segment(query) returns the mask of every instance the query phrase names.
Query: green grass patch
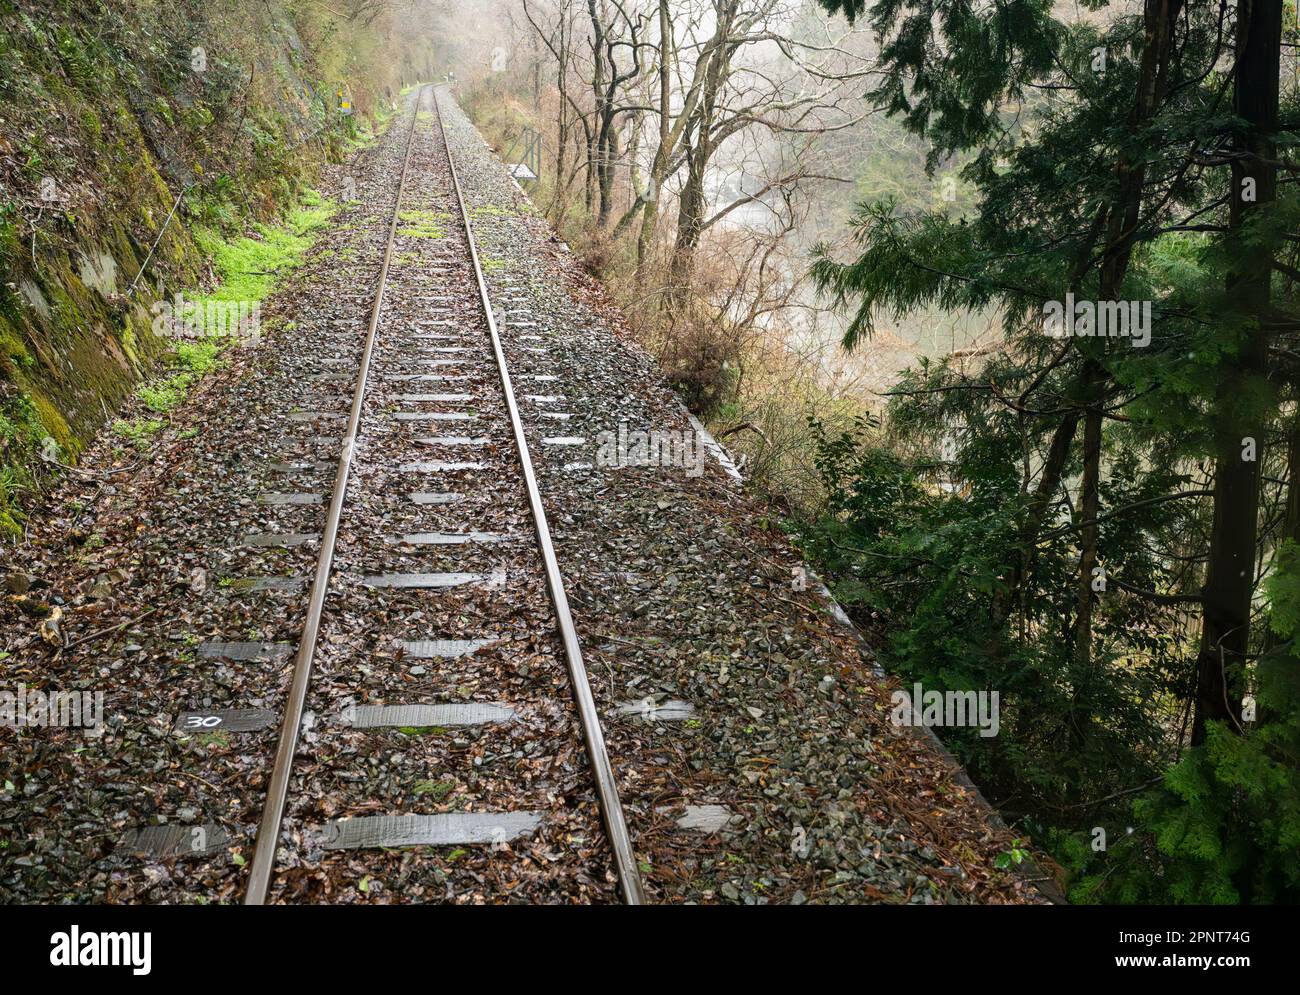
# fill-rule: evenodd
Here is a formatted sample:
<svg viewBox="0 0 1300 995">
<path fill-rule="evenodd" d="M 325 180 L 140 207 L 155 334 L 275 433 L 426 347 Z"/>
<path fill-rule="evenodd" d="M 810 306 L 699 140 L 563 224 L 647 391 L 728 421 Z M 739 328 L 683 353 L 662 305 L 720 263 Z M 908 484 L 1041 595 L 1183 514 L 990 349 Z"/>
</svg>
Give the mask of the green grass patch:
<svg viewBox="0 0 1300 995">
<path fill-rule="evenodd" d="M 517 216 L 518 212 L 510 208 L 506 208 L 491 204 L 487 204 L 476 208 L 472 208 L 469 212 L 472 218 L 511 217 Z"/>
<path fill-rule="evenodd" d="M 156 413 L 168 413 L 180 404 L 185 398 L 191 379 L 189 374 L 181 374 L 176 376 L 142 385 L 137 390 L 137 395 L 149 410 Z"/>
<path fill-rule="evenodd" d="M 175 351 L 176 356 L 175 365 L 182 369 L 202 376 L 216 367 L 219 361 L 218 357 L 223 350 L 223 344 L 209 340 L 196 342 L 178 342 Z"/>
<path fill-rule="evenodd" d="M 176 372 L 137 387 L 136 394 L 151 412 L 162 414 L 170 413 L 184 402 L 193 386 L 220 364 L 220 356 L 229 343 L 228 339 L 209 339 L 192 342 L 182 341 L 177 343 L 170 365 Z"/>
<path fill-rule="evenodd" d="M 372 145 L 377 136 L 369 121 L 362 119 L 354 126 L 352 133 L 345 135 L 342 142 L 342 152 L 345 157 L 350 156 Z"/>
<path fill-rule="evenodd" d="M 146 452 L 151 448 L 153 438 L 164 426 L 163 420 L 139 418 L 130 421 L 119 419 L 113 423 L 113 430 L 116 435 L 131 442 L 139 452 Z"/>
<path fill-rule="evenodd" d="M 240 302 L 251 304 L 264 300 L 274 287 L 278 279 L 300 266 L 321 229 L 325 227 L 337 211 L 337 205 L 309 188 L 304 194 L 299 206 L 288 212 L 283 223 L 278 225 L 256 225 L 254 229 L 258 237 L 242 236 L 227 240 L 210 228 L 199 228 L 194 236 L 201 250 L 210 255 L 221 283 L 211 294 L 193 298 L 202 305 L 210 301 L 229 303 Z"/>
<path fill-rule="evenodd" d="M 337 206 L 309 187 L 297 207 L 288 212 L 282 225 L 256 227 L 258 238 L 246 236 L 225 240 L 212 228 L 199 228 L 194 236 L 201 249 L 210 255 L 222 283 L 208 295 L 189 295 L 196 308 L 206 312 L 210 304 L 252 307 L 264 299 L 282 276 L 300 266 L 318 234 L 336 213 Z M 170 365 L 172 372 L 137 388 L 136 395 L 152 413 L 169 414 L 183 403 L 196 383 L 220 364 L 221 353 L 233 342 L 231 336 L 218 336 L 176 342 Z M 134 422 L 119 421 L 114 427 L 118 434 L 132 441 L 140 451 L 146 451 L 160 423 L 142 419 Z"/>
<path fill-rule="evenodd" d="M 445 230 L 442 223 L 449 219 L 449 214 L 419 209 L 412 209 L 399 212 L 399 219 L 405 226 L 397 229 L 397 234 L 408 237 L 439 239 L 445 237 Z"/>
</svg>

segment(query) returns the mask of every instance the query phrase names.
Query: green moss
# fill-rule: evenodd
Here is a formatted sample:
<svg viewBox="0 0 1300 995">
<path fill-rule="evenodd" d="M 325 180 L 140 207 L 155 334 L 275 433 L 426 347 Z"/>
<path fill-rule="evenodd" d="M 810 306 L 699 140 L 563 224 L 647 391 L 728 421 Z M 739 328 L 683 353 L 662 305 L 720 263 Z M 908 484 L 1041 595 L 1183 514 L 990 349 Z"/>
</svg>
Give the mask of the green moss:
<svg viewBox="0 0 1300 995">
<path fill-rule="evenodd" d="M 187 128 L 193 131 L 200 132 L 211 124 L 214 119 L 213 113 L 202 102 L 196 102 L 182 113 L 182 120 Z"/>
<path fill-rule="evenodd" d="M 196 744 L 204 748 L 227 749 L 230 744 L 228 733 L 219 730 L 214 732 L 198 734 L 195 738 Z"/>
<path fill-rule="evenodd" d="M 7 445 L 18 444 L 27 447 L 38 447 L 47 434 L 33 398 L 28 395 L 18 395 L 0 406 L 0 437 Z"/>
<path fill-rule="evenodd" d="M 154 100 L 154 109 L 166 122 L 170 126 L 174 127 L 175 123 L 171 106 L 164 97 L 160 96 Z"/>
<path fill-rule="evenodd" d="M 258 238 L 243 236 L 227 241 L 212 229 L 201 229 L 194 236 L 201 249 L 209 253 L 222 283 L 207 295 L 187 295 L 200 309 L 212 304 L 257 304 L 271 292 L 280 277 L 301 265 L 319 230 L 326 226 L 337 209 L 335 204 L 308 188 L 297 207 L 288 212 L 283 225 L 257 226 Z M 138 387 L 135 394 L 153 414 L 168 414 L 182 405 L 197 382 L 218 364 L 221 351 L 231 343 L 229 338 L 177 342 L 170 364 L 172 372 Z M 162 426 L 159 421 L 116 422 L 114 430 L 143 450 L 148 449 L 150 437 Z"/>
<path fill-rule="evenodd" d="M 6 328 L 0 324 L 0 357 L 20 368 L 30 368 L 35 362 L 24 342 Z"/>
<path fill-rule="evenodd" d="M 0 535 L 15 539 L 22 537 L 22 529 L 18 519 L 14 514 L 14 509 L 10 503 L 10 495 L 17 492 L 11 491 L 6 479 L 10 469 L 6 467 L 0 467 Z"/>
<path fill-rule="evenodd" d="M 22 252 L 18 227 L 19 213 L 17 204 L 11 200 L 0 201 L 0 268 L 9 271 Z"/>
<path fill-rule="evenodd" d="M 345 136 L 342 143 L 342 155 L 351 156 L 357 152 L 373 145 L 377 137 L 377 133 L 368 121 L 362 120 L 355 128 L 353 132 Z"/>
<path fill-rule="evenodd" d="M 121 336 L 121 342 L 124 349 L 133 362 L 137 362 L 136 349 L 136 337 L 129 316 L 124 321 L 124 325 Z"/>
<path fill-rule="evenodd" d="M 22 514 L 18 507 L 18 496 L 33 489 L 32 467 L 35 463 L 44 441 L 49 435 L 40 414 L 43 398 L 20 394 L 5 401 L 0 407 L 0 450 L 5 453 L 7 463 L 0 466 L 0 534 L 13 535 L 21 534 Z M 56 423 L 50 427 L 57 428 L 64 423 L 54 412 Z"/>
<path fill-rule="evenodd" d="M 430 795 L 435 802 L 442 802 L 455 788 L 455 781 L 441 781 L 423 780 L 416 783 L 412 790 L 412 796 Z"/>
<path fill-rule="evenodd" d="M 100 119 L 95 111 L 92 107 L 86 106 L 81 110 L 79 119 L 83 129 L 93 138 L 99 138 L 102 130 Z"/>
<path fill-rule="evenodd" d="M 33 393 L 28 397 L 36 416 L 36 421 L 30 438 L 34 445 L 42 443 L 47 436 L 54 438 L 62 449 L 68 449 L 72 440 L 69 427 L 64 417 L 47 397 L 38 393 Z"/>
</svg>

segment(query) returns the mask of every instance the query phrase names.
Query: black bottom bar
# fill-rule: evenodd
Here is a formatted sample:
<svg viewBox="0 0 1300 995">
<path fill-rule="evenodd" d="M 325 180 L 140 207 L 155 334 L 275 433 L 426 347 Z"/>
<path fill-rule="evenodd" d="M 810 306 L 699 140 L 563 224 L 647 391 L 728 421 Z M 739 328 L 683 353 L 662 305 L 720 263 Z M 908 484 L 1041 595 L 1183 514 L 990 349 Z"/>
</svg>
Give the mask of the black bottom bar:
<svg viewBox="0 0 1300 995">
<path fill-rule="evenodd" d="M 1290 961 L 1289 910 L 1270 908 L 868 908 L 835 913 L 750 911 L 743 923 L 732 919 L 730 929 L 743 931 L 744 943 L 717 943 L 726 932 L 683 927 L 680 911 L 654 923 L 621 921 L 629 912 L 600 911 L 607 928 L 635 937 L 641 968 L 672 976 L 694 954 L 696 984 L 708 976 L 741 978 L 778 968 L 798 970 L 801 990 L 843 986 L 846 969 L 868 986 L 905 979 L 913 984 L 1007 989 L 1068 978 L 1071 983 L 1136 974 L 1184 985 L 1196 977 L 1235 987 L 1277 973 Z M 233 908 L 16 907 L 2 910 L 7 967 L 15 979 L 36 972 L 75 973 L 77 983 L 107 981 L 128 989 L 158 983 L 220 987 L 239 981 L 261 989 L 269 982 L 338 984 L 352 981 L 373 983 L 378 974 L 426 974 L 433 965 L 448 970 L 507 953 L 517 977 L 542 979 L 555 952 L 572 941 L 572 924 L 550 919 L 549 928 L 490 930 L 473 910 L 330 908 L 255 913 Z M 600 943 L 583 946 L 591 978 L 626 979 L 630 950 Z M 86 960 L 91 949 L 101 959 L 116 954 L 119 966 L 64 966 L 62 962 Z M 430 921 L 453 947 L 430 960 Z M 263 943 L 272 927 L 276 943 Z M 74 928 L 77 940 L 75 959 L 71 954 Z M 597 963 L 603 949 L 609 964 Z"/>
</svg>

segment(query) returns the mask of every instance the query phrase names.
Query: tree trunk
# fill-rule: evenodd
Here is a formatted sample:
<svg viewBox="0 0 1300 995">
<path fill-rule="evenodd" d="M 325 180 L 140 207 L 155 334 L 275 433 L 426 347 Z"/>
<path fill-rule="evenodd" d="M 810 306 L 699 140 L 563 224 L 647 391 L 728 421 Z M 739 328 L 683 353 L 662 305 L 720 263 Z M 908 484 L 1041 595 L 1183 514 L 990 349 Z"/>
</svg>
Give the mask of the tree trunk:
<svg viewBox="0 0 1300 995">
<path fill-rule="evenodd" d="M 1106 371 L 1097 361 L 1089 359 L 1085 365 L 1084 378 L 1085 407 L 1083 417 L 1082 472 L 1079 503 L 1079 520 L 1084 523 L 1080 531 L 1080 554 L 1078 598 L 1074 636 L 1074 653 L 1077 676 L 1083 680 L 1091 664 L 1092 618 L 1096 595 L 1093 572 L 1098 564 L 1098 548 L 1100 501 L 1099 491 L 1102 448 L 1102 408 L 1105 402 Z"/>
<path fill-rule="evenodd" d="M 1099 282 L 1099 299 L 1109 302 L 1121 299 L 1142 204 L 1146 173 L 1145 164 L 1122 155 L 1116 166 L 1117 195 L 1106 219 L 1106 246 L 1102 258 Z M 1128 120 L 1134 133 L 1155 115 L 1165 88 L 1175 23 L 1182 8 L 1182 0 L 1147 0 L 1144 15 L 1146 29 L 1135 102 Z M 1098 516 L 1103 414 L 1108 378 L 1097 355 L 1088 358 L 1084 378 L 1084 448 L 1080 503 L 1083 522 L 1094 522 Z M 1093 616 L 1095 601 L 1092 570 L 1097 564 L 1097 525 L 1085 526 L 1081 533 L 1077 610 L 1074 631 L 1075 665 L 1082 677 L 1091 664 Z M 1106 339 L 1094 339 L 1098 350 L 1104 350 Z"/>
<path fill-rule="evenodd" d="M 670 142 L 671 88 L 670 66 L 673 55 L 672 19 L 668 7 L 668 0 L 659 0 L 658 9 L 660 39 L 659 60 L 659 140 L 652 166 L 642 212 L 642 220 L 637 242 L 637 271 L 638 285 L 644 278 L 644 267 L 657 225 L 661 192 L 671 154 Z"/>
<path fill-rule="evenodd" d="M 704 188 L 704 179 L 711 150 L 707 144 L 707 139 L 703 139 L 688 153 L 688 172 L 680 195 L 676 236 L 669 274 L 670 291 L 667 300 L 678 303 L 685 298 L 693 279 L 695 251 L 699 243 L 706 208 Z"/>
<path fill-rule="evenodd" d="M 696 250 L 702 234 L 706 208 L 704 183 L 710 161 L 720 142 L 716 133 L 719 94 L 732 73 L 731 59 L 734 49 L 728 44 L 739 10 L 739 0 L 714 0 L 718 21 L 715 33 L 716 44 L 711 47 L 699 93 L 700 97 L 695 113 L 696 140 L 687 150 L 687 175 L 679 201 L 677 233 L 670 265 L 668 303 L 680 303 L 688 295 L 693 278 Z"/>
<path fill-rule="evenodd" d="M 1082 410 L 1076 407 L 1066 412 L 1054 430 L 1034 493 L 1028 504 L 1019 529 L 1019 554 L 1008 585 L 995 591 L 991 606 L 992 630 L 1000 630 L 1017 605 L 1021 606 L 1020 630 L 1023 641 L 1029 622 L 1027 615 L 1028 596 L 1027 587 L 1037 554 L 1036 541 L 1054 497 L 1063 479 Z M 1076 293 L 1087 270 L 1096 244 L 1104 229 L 1107 211 L 1099 208 L 1094 218 L 1088 237 L 1079 247 L 1076 264 L 1068 285 L 1070 292 Z M 1049 375 L 1054 363 L 1040 372 L 1035 384 L 1025 391 L 1023 397 L 1027 402 L 1035 387 Z M 1030 475 L 1026 473 L 1026 487 Z"/>
<path fill-rule="evenodd" d="M 615 172 L 619 155 L 617 135 L 612 126 L 612 115 L 607 104 L 604 113 L 606 117 L 601 126 L 601 136 L 598 143 L 598 175 L 597 179 L 598 197 L 598 207 L 596 223 L 598 229 L 604 229 L 607 225 L 612 209 L 612 197 Z"/>
<path fill-rule="evenodd" d="M 1278 123 L 1282 1 L 1278 0 L 1243 0 L 1238 12 L 1234 111 L 1246 124 L 1235 144 L 1242 155 L 1233 162 L 1228 241 L 1238 266 L 1227 278 L 1229 310 L 1237 325 L 1231 332 L 1236 344 L 1215 396 L 1217 417 L 1213 522 L 1205 585 L 1202 636 L 1197 668 L 1196 708 L 1192 733 L 1193 746 L 1205 741 L 1208 722 L 1222 721 L 1238 732 L 1244 667 L 1249 651 L 1251 598 L 1253 594 L 1264 426 L 1251 397 L 1266 375 L 1267 345 L 1255 322 L 1269 307 L 1273 247 L 1256 234 L 1244 230 L 1259 208 L 1276 200 L 1277 182 L 1275 135 Z"/>
</svg>

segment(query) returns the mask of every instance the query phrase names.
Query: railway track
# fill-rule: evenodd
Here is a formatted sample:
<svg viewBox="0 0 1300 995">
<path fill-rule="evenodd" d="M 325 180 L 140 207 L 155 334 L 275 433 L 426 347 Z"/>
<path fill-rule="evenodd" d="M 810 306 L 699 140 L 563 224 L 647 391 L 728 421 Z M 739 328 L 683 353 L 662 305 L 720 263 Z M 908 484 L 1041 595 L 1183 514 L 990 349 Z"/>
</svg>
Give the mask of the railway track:
<svg viewBox="0 0 1300 995">
<path fill-rule="evenodd" d="M 389 879 L 425 884 L 428 876 L 406 856 L 412 847 L 487 848 L 487 855 L 512 855 L 518 839 L 545 838 L 540 855 L 508 859 L 499 881 L 552 873 L 568 842 L 592 868 L 584 879 L 615 878 L 624 903 L 643 903 L 643 891 L 538 487 L 508 364 L 433 86 L 424 86 L 417 95 L 365 337 L 247 883 L 245 905 L 274 901 L 277 873 L 299 873 L 310 863 L 346 863 L 341 873 L 355 873 L 357 854 L 370 855 Z M 521 363 L 524 378 L 545 381 L 545 350 L 538 345 Z M 608 851 L 593 845 L 589 797 L 594 795 Z M 490 751 L 485 744 L 504 732 L 520 749 Z M 493 872 L 482 865 L 472 876 L 491 892 Z M 376 753 L 391 749 L 385 776 L 376 776 Z M 303 747 L 313 754 L 310 773 L 301 772 Z M 294 853 L 286 869 L 281 858 L 286 837 Z M 336 421 L 339 412 L 304 413 Z M 572 741 L 581 736 L 585 766 Z M 382 781 L 379 797 L 366 788 Z"/>
<path fill-rule="evenodd" d="M 266 303 L 260 349 L 223 349 L 212 374 L 165 424 L 142 395 L 86 455 L 85 466 L 126 469 L 62 482 L 16 564 L 33 594 L 9 597 L 0 673 L 12 684 L 102 699 L 91 727 L 70 722 L 9 738 L 0 759 L 0 900 L 65 904 L 618 902 L 643 900 L 536 490 L 540 481 L 566 560 L 584 565 L 569 578 L 627 803 L 659 902 L 945 901 L 1022 900 L 1018 884 L 973 888 L 1011 837 L 953 791 L 952 763 L 885 721 L 875 679 L 845 680 L 863 661 L 850 631 L 828 633 L 817 598 L 790 596 L 793 556 L 720 474 L 701 474 L 684 447 L 670 466 L 623 462 L 622 434 L 661 427 L 684 442 L 690 426 L 648 356 L 612 336 L 607 302 L 536 215 L 449 94 L 407 93 L 401 117 L 350 165 L 359 196 L 315 210 L 301 267 Z M 911 808 L 883 803 L 924 782 L 950 800 L 921 833 L 906 830 Z M 64 609 L 64 640 L 35 629 L 34 611 Z M 620 440 L 613 464 L 598 448 L 603 437 Z M 944 851 L 954 838 L 969 844 L 968 860 Z M 880 764 L 879 743 L 902 761 Z"/>
</svg>

